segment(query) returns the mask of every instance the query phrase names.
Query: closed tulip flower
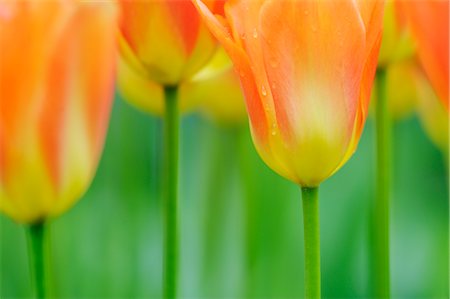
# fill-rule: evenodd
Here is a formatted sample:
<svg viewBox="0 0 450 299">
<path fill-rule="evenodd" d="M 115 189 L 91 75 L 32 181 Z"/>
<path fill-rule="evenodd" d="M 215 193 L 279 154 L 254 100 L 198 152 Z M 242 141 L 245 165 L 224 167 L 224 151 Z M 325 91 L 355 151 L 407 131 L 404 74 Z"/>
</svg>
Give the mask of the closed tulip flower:
<svg viewBox="0 0 450 299">
<path fill-rule="evenodd" d="M 306 298 L 320 298 L 320 266 L 318 204 L 318 185 L 335 172 L 347 161 L 356 149 L 365 121 L 380 47 L 383 15 L 383 1 L 320 1 L 304 0 L 268 1 L 240 0 L 227 2 L 224 7 L 224 17 L 215 14 L 200 0 L 193 0 L 211 31 L 222 44 L 232 60 L 239 74 L 246 101 L 254 143 L 262 159 L 280 175 L 302 186 L 305 248 L 305 284 Z"/>
<path fill-rule="evenodd" d="M 225 3 L 225 19 L 215 15 L 201 0 L 195 2 L 212 32 L 225 47 L 239 72 L 247 104 L 254 142 L 261 156 L 268 165 L 281 175 L 303 186 L 316 186 L 340 168 L 355 150 L 364 125 L 380 46 L 383 9 L 382 1 L 234 1 Z"/>
<path fill-rule="evenodd" d="M 448 110 L 449 108 L 449 4 L 448 0 L 431 0 L 429 1 L 407 1 L 405 5 L 405 9 L 417 48 L 420 61 L 437 95 Z"/>
<path fill-rule="evenodd" d="M 121 37 L 121 51 L 125 58 L 135 69 L 155 82 L 164 85 L 176 85 L 190 77 L 206 64 L 215 51 L 216 43 L 201 20 L 200 16 L 191 2 L 187 0 L 174 1 L 170 0 L 157 1 L 153 0 L 119 0 L 122 16 L 120 25 Z M 208 5 L 212 10 L 217 5 L 216 1 L 208 1 Z"/>
<path fill-rule="evenodd" d="M 81 3 L 77 1 L 10 1 L 0 3 L 0 47 L 1 51 L 0 72 L 0 209 L 15 220 L 28 223 L 51 216 L 59 215 L 69 208 L 85 191 L 95 172 L 104 141 L 112 101 L 114 76 L 116 8 L 112 5 Z"/>
<path fill-rule="evenodd" d="M 114 87 L 114 69 L 116 54 L 116 34 L 117 8 L 111 3 L 92 3 L 75 0 L 55 0 L 51 1 L 0 1 L 0 180 L 0 210 L 18 222 L 29 224 L 30 246 L 37 298 L 45 298 L 44 251 L 44 222 L 49 217 L 59 215 L 68 209 L 83 195 L 94 175 L 101 154 L 109 119 Z"/>
</svg>

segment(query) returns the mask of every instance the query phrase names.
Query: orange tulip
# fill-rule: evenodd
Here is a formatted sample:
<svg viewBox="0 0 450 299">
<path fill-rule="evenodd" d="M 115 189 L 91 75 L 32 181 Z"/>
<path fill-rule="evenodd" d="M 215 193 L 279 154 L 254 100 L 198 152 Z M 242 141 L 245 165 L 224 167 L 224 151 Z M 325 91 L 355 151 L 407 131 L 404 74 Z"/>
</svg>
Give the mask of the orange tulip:
<svg viewBox="0 0 450 299">
<path fill-rule="evenodd" d="M 122 17 L 120 26 L 122 39 L 121 46 L 121 51 L 126 59 L 133 67 L 153 81 L 163 85 L 176 85 L 195 74 L 201 67 L 205 65 L 215 51 L 216 43 L 204 25 L 198 13 L 192 3 L 188 0 L 180 0 L 176 1 L 170 0 L 119 0 L 122 11 Z M 218 1 L 208 1 L 208 5 L 213 10 Z"/>
<path fill-rule="evenodd" d="M 365 122 L 380 44 L 383 15 L 383 1 L 346 1 L 262 1 L 230 1 L 225 4 L 225 18 L 215 15 L 201 0 L 193 0 L 210 29 L 226 49 L 238 70 L 245 95 L 255 145 L 264 161 L 279 174 L 303 186 L 316 186 L 340 168 L 355 150 Z"/>
<path fill-rule="evenodd" d="M 405 8 L 414 38 L 417 43 L 418 54 L 422 65 L 430 81 L 438 96 L 445 106 L 449 109 L 449 0 L 430 0 L 428 1 L 409 1 L 405 3 Z"/>
<path fill-rule="evenodd" d="M 116 33 L 117 9 L 113 4 L 60 0 L 47 1 L 0 1 L 0 183 L 0 210 L 17 221 L 30 223 L 65 212 L 83 194 L 94 175 L 104 142 L 113 94 L 114 64 L 116 56 Z"/>
</svg>

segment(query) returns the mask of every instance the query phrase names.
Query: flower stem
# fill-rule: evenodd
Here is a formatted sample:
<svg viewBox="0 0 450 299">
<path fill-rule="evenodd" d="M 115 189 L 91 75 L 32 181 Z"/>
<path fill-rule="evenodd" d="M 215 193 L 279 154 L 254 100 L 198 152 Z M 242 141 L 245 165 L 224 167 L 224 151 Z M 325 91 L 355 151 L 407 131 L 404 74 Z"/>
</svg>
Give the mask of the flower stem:
<svg viewBox="0 0 450 299">
<path fill-rule="evenodd" d="M 320 259 L 320 231 L 318 193 L 318 187 L 302 187 L 303 214 L 304 230 L 305 261 L 305 299 L 317 299 L 321 297 Z"/>
<path fill-rule="evenodd" d="M 179 137 L 179 120 L 177 87 L 165 87 L 165 109 L 164 128 L 165 180 L 164 217 L 164 268 L 163 272 L 164 286 L 164 298 L 169 299 L 176 298 L 177 290 L 177 281 L 179 238 L 178 209 L 178 159 Z"/>
<path fill-rule="evenodd" d="M 390 277 L 389 254 L 389 229 L 390 179 L 390 122 L 388 106 L 386 94 L 386 71 L 380 68 L 377 73 L 377 93 L 378 91 L 376 106 L 376 133 L 377 155 L 377 190 L 374 208 L 374 248 L 375 252 L 374 261 L 374 271 L 375 297 L 385 299 L 390 297 Z"/>
<path fill-rule="evenodd" d="M 35 298 L 38 299 L 42 299 L 46 298 L 46 277 L 45 264 L 46 248 L 45 244 L 46 232 L 45 222 L 41 221 L 31 225 L 27 227 L 28 235 L 28 249 L 29 253 L 30 269 Z"/>
</svg>

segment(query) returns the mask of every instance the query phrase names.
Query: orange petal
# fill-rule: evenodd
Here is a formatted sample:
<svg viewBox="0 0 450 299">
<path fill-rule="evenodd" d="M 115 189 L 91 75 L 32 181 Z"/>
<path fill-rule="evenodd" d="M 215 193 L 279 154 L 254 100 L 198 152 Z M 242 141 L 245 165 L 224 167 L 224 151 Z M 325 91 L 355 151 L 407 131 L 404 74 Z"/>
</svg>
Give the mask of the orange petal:
<svg viewBox="0 0 450 299">
<path fill-rule="evenodd" d="M 414 38 L 417 42 L 418 52 L 422 65 L 434 88 L 440 99 L 449 110 L 449 102 L 449 0 L 431 0 L 429 1 L 409 1 L 403 5 L 408 15 Z"/>
</svg>

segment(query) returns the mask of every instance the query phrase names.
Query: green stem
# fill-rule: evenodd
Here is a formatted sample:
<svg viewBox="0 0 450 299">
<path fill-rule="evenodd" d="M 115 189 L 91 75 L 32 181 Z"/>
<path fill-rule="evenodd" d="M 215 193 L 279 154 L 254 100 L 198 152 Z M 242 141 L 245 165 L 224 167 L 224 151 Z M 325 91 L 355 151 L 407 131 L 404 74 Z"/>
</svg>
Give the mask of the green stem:
<svg viewBox="0 0 450 299">
<path fill-rule="evenodd" d="M 375 252 L 374 261 L 375 270 L 374 268 L 375 298 L 390 298 L 390 277 L 389 254 L 389 216 L 390 194 L 390 120 L 386 92 L 386 71 L 380 68 L 377 73 L 377 91 L 378 93 L 376 105 L 376 129 L 377 163 L 377 190 L 374 208 L 374 248 Z"/>
<path fill-rule="evenodd" d="M 30 267 L 35 298 L 40 299 L 46 298 L 46 286 L 45 255 L 46 257 L 45 248 L 46 250 L 45 243 L 46 233 L 45 222 L 38 222 L 29 226 L 28 227 L 28 245 L 29 253 Z"/>
<path fill-rule="evenodd" d="M 305 299 L 317 299 L 321 297 L 320 259 L 320 232 L 318 192 L 318 187 L 302 187 L 303 214 L 304 230 L 305 261 Z"/>
<path fill-rule="evenodd" d="M 165 87 L 165 108 L 164 129 L 165 159 L 165 187 L 164 210 L 164 290 L 164 298 L 169 299 L 176 298 L 177 290 L 177 280 L 179 240 L 178 207 L 178 163 L 179 133 L 179 117 L 177 91 L 177 87 Z"/>
</svg>

